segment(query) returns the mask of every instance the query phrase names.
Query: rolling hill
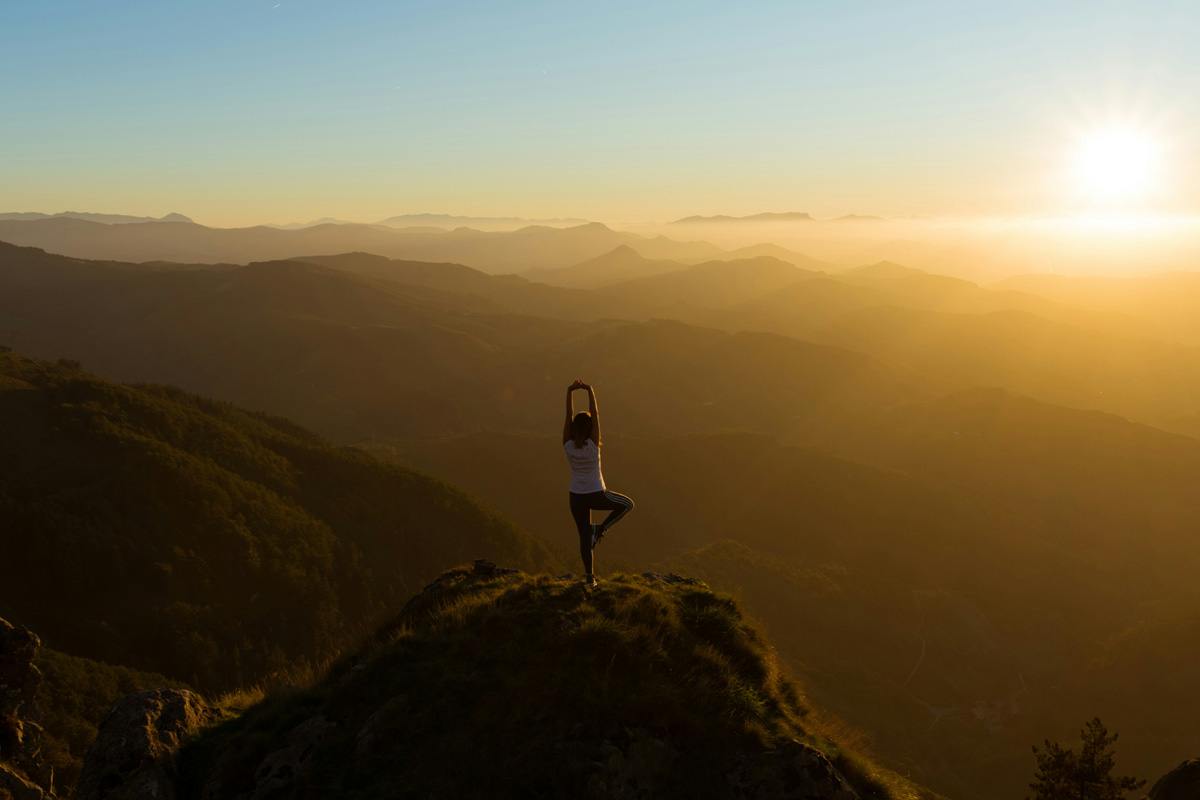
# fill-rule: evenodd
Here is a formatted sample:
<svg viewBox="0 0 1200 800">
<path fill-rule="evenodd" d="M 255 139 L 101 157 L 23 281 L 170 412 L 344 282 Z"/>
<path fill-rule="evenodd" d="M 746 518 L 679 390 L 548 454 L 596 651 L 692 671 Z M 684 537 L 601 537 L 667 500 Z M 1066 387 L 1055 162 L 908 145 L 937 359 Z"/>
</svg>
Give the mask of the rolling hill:
<svg viewBox="0 0 1200 800">
<path fill-rule="evenodd" d="M 40 631 L 51 646 L 74 654 L 161 673 L 207 687 L 227 687 L 327 653 L 348 633 L 391 609 L 447 566 L 486 551 L 536 569 L 557 564 L 547 546 L 461 491 L 425 475 L 381 462 L 358 451 L 336 449 L 293 424 L 159 386 L 126 386 L 97 379 L 69 363 L 56 365 L 2 352 L 0 364 L 0 614 Z"/>
<path fill-rule="evenodd" d="M 683 432 L 740 426 L 820 439 L 858 415 L 924 393 L 912 374 L 853 352 L 760 333 L 728 334 L 670 322 L 624 323 L 610 320 L 584 324 L 508 313 L 489 297 L 361 277 L 307 262 L 267 262 L 230 270 L 148 272 L 50 255 L 34 249 L 0 246 L 0 330 L 10 345 L 38 357 L 82 359 L 90 368 L 113 379 L 163 382 L 285 416 L 343 440 L 462 432 L 488 427 L 538 431 L 559 415 L 557 377 L 589 372 L 604 390 L 606 408 L 619 414 L 627 431 L 644 433 Z M 531 303 L 538 292 L 578 297 L 567 290 L 512 284 Z M 776 261 L 769 268 L 793 273 L 797 268 Z M 454 281 L 471 273 L 449 267 Z"/>
<path fill-rule="evenodd" d="M 687 264 L 677 261 L 648 258 L 629 245 L 620 245 L 609 252 L 570 267 L 532 270 L 523 274 L 528 280 L 559 286 L 581 288 L 596 288 L 644 277 L 687 269 Z"/>
<path fill-rule="evenodd" d="M 626 316 L 638 304 L 621 304 L 599 295 L 562 287 L 566 284 L 547 285 L 514 275 L 492 275 L 458 264 L 403 261 L 362 253 L 326 256 L 298 256 L 290 260 L 312 263 L 366 277 L 387 280 L 406 285 L 427 287 L 482 298 L 504 312 L 560 319 L 591 320 Z"/>
<path fill-rule="evenodd" d="M 603 288 L 602 293 L 618 296 L 630 301 L 635 300 L 655 308 L 687 305 L 712 307 L 735 304 L 819 274 L 771 256 L 760 256 L 755 258 L 707 262 L 680 270 L 674 270 L 613 284 Z"/>
<path fill-rule="evenodd" d="M 1044 274 L 1014 276 L 992 285 L 995 289 L 1022 291 L 1039 295 L 1069 306 L 1127 314 L 1154 321 L 1158 335 L 1177 339 L 1190 344 L 1200 344 L 1200 327 L 1195 310 L 1200 299 L 1200 272 L 1171 272 L 1139 277 L 1090 277 Z"/>
</svg>

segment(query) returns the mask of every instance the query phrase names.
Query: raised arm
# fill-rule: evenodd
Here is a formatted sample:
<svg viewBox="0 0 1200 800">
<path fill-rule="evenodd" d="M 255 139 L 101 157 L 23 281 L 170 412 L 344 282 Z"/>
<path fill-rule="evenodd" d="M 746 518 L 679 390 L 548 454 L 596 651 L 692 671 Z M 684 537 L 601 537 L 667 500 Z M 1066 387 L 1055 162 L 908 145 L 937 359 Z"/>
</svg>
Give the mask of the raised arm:
<svg viewBox="0 0 1200 800">
<path fill-rule="evenodd" d="M 572 393 L 579 386 L 579 381 L 576 381 L 567 388 L 566 395 L 566 413 L 562 437 L 562 443 L 565 445 L 571 438 L 571 428 L 573 416 L 573 406 Z"/>
<path fill-rule="evenodd" d="M 593 388 L 590 384 L 585 384 L 581 387 L 587 390 L 589 401 L 589 412 L 592 418 L 591 432 L 590 437 L 595 444 L 599 445 L 601 441 L 600 429 L 595 392 Z"/>
</svg>

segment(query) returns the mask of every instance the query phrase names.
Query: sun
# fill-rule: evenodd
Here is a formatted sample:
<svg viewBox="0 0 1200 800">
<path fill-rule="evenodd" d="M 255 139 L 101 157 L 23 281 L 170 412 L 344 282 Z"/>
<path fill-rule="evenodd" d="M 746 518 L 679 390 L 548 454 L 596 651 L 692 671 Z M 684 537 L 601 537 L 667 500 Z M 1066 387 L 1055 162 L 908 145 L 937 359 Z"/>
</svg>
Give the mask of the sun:
<svg viewBox="0 0 1200 800">
<path fill-rule="evenodd" d="M 1153 139 L 1143 132 L 1128 128 L 1112 128 L 1095 132 L 1083 140 L 1078 155 L 1078 175 L 1083 188 L 1096 199 L 1110 201 L 1131 199 L 1146 192 L 1150 187 L 1157 159 L 1157 146 Z"/>
</svg>

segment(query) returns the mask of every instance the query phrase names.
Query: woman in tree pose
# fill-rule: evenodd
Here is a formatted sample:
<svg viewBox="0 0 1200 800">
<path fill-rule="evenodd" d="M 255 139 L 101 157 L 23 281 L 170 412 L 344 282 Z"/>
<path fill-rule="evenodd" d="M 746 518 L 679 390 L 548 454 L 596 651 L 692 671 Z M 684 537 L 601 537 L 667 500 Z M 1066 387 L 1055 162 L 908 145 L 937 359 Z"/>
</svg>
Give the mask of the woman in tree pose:
<svg viewBox="0 0 1200 800">
<path fill-rule="evenodd" d="M 629 497 L 607 490 L 601 472 L 600 452 L 601 438 L 594 387 L 577 379 L 567 389 L 563 444 L 572 474 L 570 489 L 570 509 L 578 531 L 581 555 L 586 573 L 585 583 L 595 586 L 596 580 L 593 569 L 593 550 L 607 531 L 633 509 L 634 503 Z M 574 414 L 572 396 L 576 389 L 587 390 L 590 411 Z M 599 525 L 591 522 L 592 510 L 611 512 Z"/>
</svg>

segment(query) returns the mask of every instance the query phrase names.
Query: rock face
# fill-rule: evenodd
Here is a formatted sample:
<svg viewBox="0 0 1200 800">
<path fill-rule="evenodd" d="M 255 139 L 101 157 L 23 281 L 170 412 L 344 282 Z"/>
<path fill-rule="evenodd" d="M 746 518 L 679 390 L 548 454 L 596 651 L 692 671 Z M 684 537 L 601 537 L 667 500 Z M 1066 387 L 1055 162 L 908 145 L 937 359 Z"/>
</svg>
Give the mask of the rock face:
<svg viewBox="0 0 1200 800">
<path fill-rule="evenodd" d="M 764 753 L 742 755 L 739 759 L 737 769 L 728 776 L 732 797 L 750 800 L 790 800 L 797 797 L 806 800 L 860 800 L 860 796 L 822 753 L 814 748 L 796 741 L 791 741 L 783 746 Z"/>
<path fill-rule="evenodd" d="M 244 754 L 227 751 L 203 786 L 200 796 L 205 800 L 226 800 L 233 797 L 242 800 L 262 800 L 285 795 L 304 779 L 317 748 L 330 734 L 336 726 L 321 715 L 304 721 L 289 731 L 286 737 L 286 746 L 268 753 L 253 766 L 253 779 L 247 782 L 248 768 L 255 760 L 243 761 Z"/>
<path fill-rule="evenodd" d="M 1200 800 L 1200 759 L 1191 759 L 1184 762 L 1155 783 L 1149 794 L 1150 800 Z"/>
<path fill-rule="evenodd" d="M 663 785 L 669 782 L 678 751 L 669 741 L 656 737 L 641 729 L 631 731 L 628 744 L 621 748 L 611 742 L 605 742 L 600 749 L 599 770 L 592 775 L 582 795 L 590 800 L 651 800 L 662 795 Z"/>
<path fill-rule="evenodd" d="M 29 798 L 36 800 L 53 794 L 53 771 L 41 758 L 41 713 L 34 699 L 43 678 L 34 663 L 40 650 L 40 639 L 29 630 L 0 619 L 0 762 L 9 762 L 7 766 L 0 763 L 0 789 L 6 790 L 18 800 Z"/>
<path fill-rule="evenodd" d="M 203 726 L 212 712 L 197 695 L 187 691 L 166 689 L 144 691 L 127 696 L 115 704 L 101 724 L 97 738 L 85 757 L 75 797 L 79 800 L 169 800 L 174 797 L 172 756 L 178 748 Z"/>
</svg>

